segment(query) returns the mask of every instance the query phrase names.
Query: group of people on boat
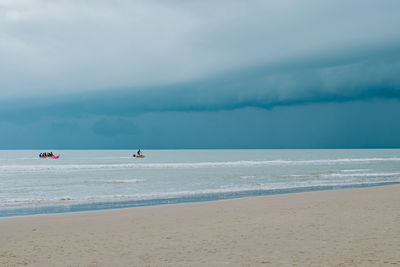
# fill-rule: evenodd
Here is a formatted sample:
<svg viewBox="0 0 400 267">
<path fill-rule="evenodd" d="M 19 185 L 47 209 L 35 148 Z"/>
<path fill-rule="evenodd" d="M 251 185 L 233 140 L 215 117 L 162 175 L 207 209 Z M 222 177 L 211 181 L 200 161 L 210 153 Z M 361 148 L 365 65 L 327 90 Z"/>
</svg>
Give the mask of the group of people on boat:
<svg viewBox="0 0 400 267">
<path fill-rule="evenodd" d="M 39 156 L 39 157 L 43 158 L 41 157 L 53 157 L 54 156 L 53 152 L 42 152 L 44 153 L 40 153 Z"/>
</svg>

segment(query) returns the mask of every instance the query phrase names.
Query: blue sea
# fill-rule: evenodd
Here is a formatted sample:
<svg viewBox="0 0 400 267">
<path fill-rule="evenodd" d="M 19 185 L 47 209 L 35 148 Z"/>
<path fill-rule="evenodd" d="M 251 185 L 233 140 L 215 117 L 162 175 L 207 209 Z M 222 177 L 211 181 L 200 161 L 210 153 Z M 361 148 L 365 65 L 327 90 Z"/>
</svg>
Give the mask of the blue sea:
<svg viewBox="0 0 400 267">
<path fill-rule="evenodd" d="M 375 186 L 400 183 L 400 150 L 361 149 L 363 150 L 143 150 L 145 158 L 132 158 L 134 150 L 53 150 L 53 154 L 61 154 L 60 159 L 42 159 L 37 156 L 42 151 L 22 150 L 0 150 L 0 217 L 93 210 L 204 201 L 252 196 L 357 187 Z"/>
</svg>

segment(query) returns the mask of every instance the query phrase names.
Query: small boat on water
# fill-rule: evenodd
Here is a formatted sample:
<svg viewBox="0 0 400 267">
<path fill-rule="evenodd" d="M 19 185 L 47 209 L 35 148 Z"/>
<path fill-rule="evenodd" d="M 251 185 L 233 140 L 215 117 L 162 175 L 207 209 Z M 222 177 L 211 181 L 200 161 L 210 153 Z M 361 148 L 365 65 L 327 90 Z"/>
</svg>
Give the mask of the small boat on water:
<svg viewBox="0 0 400 267">
<path fill-rule="evenodd" d="M 139 149 L 136 154 L 133 154 L 133 157 L 136 158 L 144 158 L 145 157 L 142 153 L 141 149 Z"/>
<path fill-rule="evenodd" d="M 52 156 L 41 156 L 38 158 L 48 158 L 57 159 L 61 156 L 59 155 L 54 155 Z"/>
</svg>

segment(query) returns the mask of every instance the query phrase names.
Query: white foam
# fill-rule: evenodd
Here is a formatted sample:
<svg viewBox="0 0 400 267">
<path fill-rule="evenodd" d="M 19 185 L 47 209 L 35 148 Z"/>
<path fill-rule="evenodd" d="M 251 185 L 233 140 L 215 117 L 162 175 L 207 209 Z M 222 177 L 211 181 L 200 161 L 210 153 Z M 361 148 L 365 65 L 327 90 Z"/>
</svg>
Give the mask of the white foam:
<svg viewBox="0 0 400 267">
<path fill-rule="evenodd" d="M 26 172 L 47 171 L 64 171 L 85 170 L 108 169 L 173 169 L 196 168 L 207 168 L 230 167 L 244 167 L 265 166 L 272 165 L 270 166 L 293 165 L 314 165 L 329 164 L 358 163 L 371 162 L 400 161 L 400 158 L 393 157 L 395 158 L 351 158 L 331 159 L 309 160 L 275 160 L 253 161 L 236 161 L 214 162 L 189 162 L 167 163 L 137 163 L 115 164 L 65 164 L 43 165 L 6 165 L 0 166 L 0 171 L 5 172 L 13 171 L 18 172 L 22 171 Z"/>
<path fill-rule="evenodd" d="M 339 170 L 342 172 L 363 172 L 371 170 L 369 169 L 347 169 L 343 170 Z"/>
<path fill-rule="evenodd" d="M 210 189 L 196 190 L 185 190 L 170 192 L 162 192 L 149 194 L 120 195 L 120 194 L 109 196 L 95 196 L 87 198 L 85 202 L 102 201 L 112 201 L 135 200 L 141 200 L 162 199 L 186 197 L 191 197 L 201 195 L 228 193 L 237 193 L 262 190 L 281 190 L 312 187 L 331 186 L 347 186 L 352 185 L 357 186 L 366 184 L 370 185 L 379 184 L 382 182 L 368 182 L 360 180 L 358 181 L 340 181 L 342 182 L 316 181 L 310 180 L 298 183 L 289 183 L 255 184 L 251 184 L 239 186 L 235 186 Z M 385 183 L 398 182 L 398 180 L 386 180 Z"/>
<path fill-rule="evenodd" d="M 120 179 L 121 180 L 103 180 L 97 181 L 101 183 L 112 184 L 116 184 L 131 183 L 135 183 L 144 182 L 147 180 L 145 179 L 128 179 L 124 180 Z"/>
<path fill-rule="evenodd" d="M 297 182 L 283 182 L 261 183 L 254 183 L 242 185 L 223 185 L 218 188 L 201 189 L 193 190 L 184 190 L 169 192 L 160 192 L 137 194 L 116 194 L 104 195 L 106 194 L 85 196 L 82 195 L 74 197 L 69 196 L 54 198 L 47 198 L 47 199 L 39 197 L 35 199 L 18 199 L 3 201 L 0 204 L 0 208 L 9 208 L 26 206 L 37 206 L 60 205 L 80 204 L 89 203 L 125 201 L 152 200 L 175 198 L 195 197 L 197 196 L 211 194 L 238 193 L 238 194 L 249 191 L 268 190 L 289 190 L 299 188 L 330 186 L 351 186 L 370 185 L 394 182 L 400 182 L 400 179 L 387 179 L 383 181 L 367 181 L 358 179 L 360 180 L 345 180 L 341 181 L 333 180 L 309 180 Z M 117 182 L 120 180 L 112 180 Z M 139 179 L 131 179 L 134 180 L 141 180 Z"/>
<path fill-rule="evenodd" d="M 281 177 L 290 177 L 299 178 L 303 178 L 315 176 L 315 174 L 292 174 L 294 175 L 284 176 Z"/>
<path fill-rule="evenodd" d="M 240 176 L 241 179 L 252 179 L 257 177 L 253 175 L 248 175 L 246 176 Z"/>
<path fill-rule="evenodd" d="M 384 172 L 382 173 L 338 173 L 326 174 L 322 174 L 318 177 L 324 178 L 337 177 L 393 177 L 397 176 L 400 177 L 400 173 L 399 172 L 389 173 Z"/>
</svg>

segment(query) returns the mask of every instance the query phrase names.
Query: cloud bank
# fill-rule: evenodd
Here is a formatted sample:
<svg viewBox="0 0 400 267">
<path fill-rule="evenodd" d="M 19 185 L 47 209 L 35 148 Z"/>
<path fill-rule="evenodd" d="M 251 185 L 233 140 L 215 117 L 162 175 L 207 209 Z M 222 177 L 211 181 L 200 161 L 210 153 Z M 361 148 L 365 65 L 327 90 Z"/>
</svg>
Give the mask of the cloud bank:
<svg viewBox="0 0 400 267">
<path fill-rule="evenodd" d="M 2 0 L 0 6 L 0 148 L 118 148 L 137 147 L 160 148 L 313 148 L 400 147 L 398 116 L 400 108 L 400 2 L 396 0 L 375 1 L 371 0 L 340 1 L 294 0 L 214 1 L 160 1 L 150 0 L 144 1 Z"/>
<path fill-rule="evenodd" d="M 264 72 L 266 80 L 256 82 L 251 79 L 239 83 L 251 82 L 247 87 L 258 88 L 260 83 L 267 84 L 255 98 L 263 99 L 267 93 L 278 99 L 287 97 L 281 94 L 289 94 L 297 77 L 303 78 L 302 73 L 282 72 L 283 83 L 276 85 L 279 75 L 272 76 L 264 71 L 263 66 L 273 70 L 303 61 L 317 61 L 321 58 L 352 56 L 351 53 L 383 51 L 390 45 L 398 46 L 400 42 L 398 9 L 400 4 L 397 0 L 388 0 L 381 4 L 371 0 L 345 2 L 331 0 L 322 2 L 314 0 L 299 1 L 200 1 L 75 1 L 16 0 L 0 2 L 0 99 L 18 98 L 22 96 L 52 96 L 93 91 L 113 91 L 120 88 L 128 88 L 138 94 L 155 88 L 175 91 L 175 86 L 189 85 L 186 90 L 209 90 L 190 85 L 200 81 L 206 81 L 226 75 L 239 74 L 241 79 L 241 70 Z M 313 92 L 321 81 L 325 87 L 336 88 L 331 74 L 337 70 L 321 65 L 315 82 L 310 81 Z M 368 71 L 360 58 L 357 63 L 361 69 L 354 74 L 353 80 L 358 79 L 361 71 Z M 341 68 L 338 72 L 348 77 L 340 79 L 347 83 L 352 74 Z M 305 75 L 311 81 L 314 73 L 305 71 Z M 238 98 L 235 94 L 237 88 L 233 88 L 232 98 Z M 248 98 L 247 93 L 241 94 L 240 98 Z M 370 55 L 364 55 L 367 62 Z M 231 90 L 224 87 L 223 92 Z M 356 69 L 355 65 L 348 68 Z"/>
<path fill-rule="evenodd" d="M 24 111 L 39 116 L 81 116 L 87 114 L 121 116 L 131 116 L 136 114 L 148 112 L 191 111 L 213 111 L 238 109 L 248 107 L 254 107 L 268 109 L 278 106 L 305 104 L 323 102 L 341 102 L 385 98 L 400 99 L 400 50 L 392 47 L 380 48 L 354 51 L 348 54 L 328 55 L 321 55 L 317 58 L 311 58 L 299 59 L 279 64 L 269 64 L 240 69 L 219 75 L 215 75 L 205 80 L 201 80 L 165 85 L 74 93 L 60 97 L 50 96 L 24 100 L 21 98 L 17 101 L 3 101 L 0 110 L 10 120 L 16 119 L 15 111 Z"/>
</svg>

